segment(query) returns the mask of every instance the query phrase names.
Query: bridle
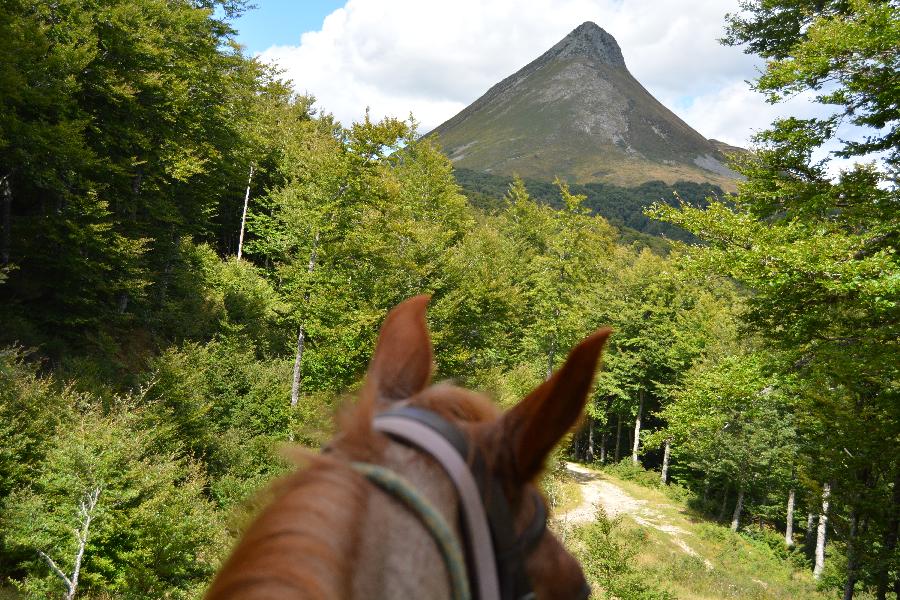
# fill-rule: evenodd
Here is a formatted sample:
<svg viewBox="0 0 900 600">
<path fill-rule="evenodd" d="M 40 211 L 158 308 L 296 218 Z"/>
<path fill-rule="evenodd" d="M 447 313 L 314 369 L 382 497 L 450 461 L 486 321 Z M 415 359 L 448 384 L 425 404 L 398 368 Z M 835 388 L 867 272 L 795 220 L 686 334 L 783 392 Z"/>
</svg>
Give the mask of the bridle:
<svg viewBox="0 0 900 600">
<path fill-rule="evenodd" d="M 373 420 L 373 428 L 429 455 L 441 465 L 453 483 L 459 497 L 462 527 L 462 544 L 444 518 L 415 487 L 398 474 L 383 466 L 364 463 L 353 463 L 353 467 L 375 485 L 398 500 L 419 518 L 437 544 L 447 569 L 454 600 L 468 600 L 474 596 L 478 600 L 533 600 L 535 596 L 525 569 L 525 559 L 538 544 L 547 529 L 547 515 L 544 503 L 539 494 L 532 489 L 530 496 L 534 504 L 534 516 L 524 530 L 516 535 L 511 507 L 500 481 L 489 473 L 484 458 L 478 448 L 471 445 L 462 431 L 452 423 L 434 412 L 419 407 L 403 406 L 377 415 Z M 589 598 L 590 589 L 586 586 L 577 599 Z"/>
</svg>

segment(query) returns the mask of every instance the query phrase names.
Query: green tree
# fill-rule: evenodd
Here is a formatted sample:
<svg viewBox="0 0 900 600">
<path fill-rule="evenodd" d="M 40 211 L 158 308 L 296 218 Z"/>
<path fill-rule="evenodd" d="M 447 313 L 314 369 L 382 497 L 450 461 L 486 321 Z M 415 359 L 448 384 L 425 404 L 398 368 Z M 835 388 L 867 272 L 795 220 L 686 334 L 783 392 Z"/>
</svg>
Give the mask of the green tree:
<svg viewBox="0 0 900 600">
<path fill-rule="evenodd" d="M 1 505 L 6 546 L 21 556 L 26 576 L 15 583 L 28 597 L 48 598 L 63 590 L 72 598 L 78 587 L 95 592 L 108 592 L 124 598 L 171 597 L 197 597 L 217 564 L 226 541 L 221 521 L 202 491 L 206 484 L 195 463 L 153 452 L 155 431 L 140 428 L 138 415 L 124 406 L 107 415 L 89 407 L 58 427 L 52 442 L 31 483 L 12 492 Z"/>
<path fill-rule="evenodd" d="M 736 165 L 747 176 L 733 205 L 714 202 L 706 209 L 657 205 L 651 214 L 689 230 L 708 244 L 693 253 L 711 269 L 736 279 L 752 291 L 745 321 L 765 343 L 784 357 L 783 374 L 800 373 L 793 391 L 799 399 L 797 414 L 805 417 L 798 425 L 812 443 L 803 450 L 810 477 L 832 488 L 831 527 L 846 543 L 847 561 L 844 598 L 851 598 L 858 581 L 875 585 L 877 596 L 884 598 L 897 560 L 897 520 L 888 516 L 899 509 L 892 490 L 900 464 L 893 449 L 900 438 L 897 349 L 900 329 L 900 264 L 895 247 L 900 231 L 900 196 L 896 187 L 898 46 L 900 39 L 900 19 L 896 3 L 857 0 L 820 3 L 768 1 L 746 3 L 744 13 L 730 18 L 726 43 L 747 44 L 747 51 L 767 58 L 767 69 L 755 84 L 774 101 L 799 91 L 820 90 L 819 101 L 837 109 L 832 117 L 821 119 L 782 119 L 757 137 L 758 148 Z M 864 157 L 875 151 L 883 152 L 881 164 L 856 164 L 832 180 L 827 175 L 829 159 L 813 162 L 813 152 L 831 139 L 839 143 L 839 156 Z M 835 140 L 840 118 L 870 129 L 845 141 Z M 859 536 L 867 532 L 865 553 Z"/>
</svg>

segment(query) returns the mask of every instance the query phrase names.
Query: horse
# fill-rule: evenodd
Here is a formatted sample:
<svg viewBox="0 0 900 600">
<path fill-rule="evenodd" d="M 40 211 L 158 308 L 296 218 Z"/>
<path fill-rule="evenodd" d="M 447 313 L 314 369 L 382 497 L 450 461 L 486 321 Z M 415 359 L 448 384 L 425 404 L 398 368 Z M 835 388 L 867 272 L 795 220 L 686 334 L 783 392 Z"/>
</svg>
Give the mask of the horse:
<svg viewBox="0 0 900 600">
<path fill-rule="evenodd" d="M 580 565 L 546 526 L 546 503 L 534 484 L 553 448 L 580 418 L 609 329 L 598 330 L 575 347 L 559 370 L 512 408 L 503 413 L 486 396 L 446 383 L 431 384 L 433 351 L 426 322 L 427 296 L 416 296 L 397 305 L 385 318 L 356 404 L 338 418 L 337 434 L 318 454 L 308 453 L 305 466 L 273 485 L 270 502 L 250 524 L 207 590 L 205 600 L 293 600 L 446 598 L 511 599 L 584 599 L 591 594 Z M 480 506 L 475 510 L 454 477 L 459 478 L 436 453 L 383 423 L 413 421 L 411 428 L 438 432 L 455 443 L 468 473 L 477 481 Z M 491 540 L 472 542 L 479 534 L 472 526 L 481 519 L 489 522 Z M 476 545 L 486 543 L 495 563 L 488 565 Z M 493 579 L 497 586 L 492 592 L 480 579 Z"/>
</svg>

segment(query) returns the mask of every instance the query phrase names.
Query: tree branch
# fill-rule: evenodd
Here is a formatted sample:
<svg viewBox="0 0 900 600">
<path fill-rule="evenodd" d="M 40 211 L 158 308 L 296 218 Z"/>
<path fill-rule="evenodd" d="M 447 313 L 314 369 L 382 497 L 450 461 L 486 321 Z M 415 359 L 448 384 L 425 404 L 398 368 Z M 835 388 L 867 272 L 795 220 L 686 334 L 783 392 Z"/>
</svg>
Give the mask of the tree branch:
<svg viewBox="0 0 900 600">
<path fill-rule="evenodd" d="M 38 549 L 37 553 L 45 560 L 56 575 L 64 582 L 67 587 L 67 592 L 72 589 L 72 583 L 62 570 L 58 567 L 51 557 L 42 551 Z"/>
</svg>

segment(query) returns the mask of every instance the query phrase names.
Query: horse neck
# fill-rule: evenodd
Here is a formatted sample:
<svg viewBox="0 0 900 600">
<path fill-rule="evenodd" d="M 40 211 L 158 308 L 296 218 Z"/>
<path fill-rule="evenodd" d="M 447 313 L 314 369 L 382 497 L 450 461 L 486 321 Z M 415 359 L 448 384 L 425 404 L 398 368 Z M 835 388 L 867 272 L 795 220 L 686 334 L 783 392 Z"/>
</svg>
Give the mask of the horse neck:
<svg viewBox="0 0 900 600">
<path fill-rule="evenodd" d="M 366 508 L 368 491 L 366 483 L 352 474 L 329 466 L 330 461 L 318 460 L 313 466 L 286 479 L 277 486 L 273 499 L 246 531 L 207 593 L 206 600 L 257 599 L 281 598 L 288 600 L 315 598 L 345 598 L 350 596 L 351 573 L 359 539 L 360 525 Z"/>
<path fill-rule="evenodd" d="M 446 572 L 433 540 L 414 515 L 337 460 L 321 458 L 310 468 L 294 475 L 277 488 L 275 498 L 249 528 L 207 594 L 207 600 L 280 598 L 285 600 L 346 598 L 367 599 L 414 597 L 449 598 Z M 452 526 L 459 527 L 456 494 L 451 483 L 432 460 L 403 445 L 391 443 L 385 449 L 379 463 L 401 474 L 441 512 Z"/>
</svg>

